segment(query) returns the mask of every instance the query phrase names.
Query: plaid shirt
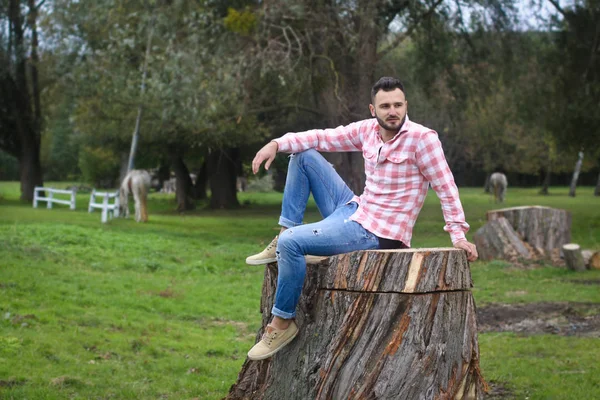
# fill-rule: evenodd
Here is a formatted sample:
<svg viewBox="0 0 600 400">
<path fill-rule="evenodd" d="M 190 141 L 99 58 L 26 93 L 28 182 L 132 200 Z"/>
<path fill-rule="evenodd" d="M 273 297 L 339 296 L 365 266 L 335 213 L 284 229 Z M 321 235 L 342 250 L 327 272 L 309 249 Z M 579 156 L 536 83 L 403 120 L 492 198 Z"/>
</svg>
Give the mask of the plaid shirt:
<svg viewBox="0 0 600 400">
<path fill-rule="evenodd" d="M 355 195 L 352 200 L 360 205 L 351 218 L 379 237 L 402 241 L 405 245 L 410 246 L 413 228 L 424 202 L 430 183 L 440 200 L 443 214 L 446 223 L 444 230 L 449 232 L 453 243 L 465 239 L 465 234 L 470 228 L 466 222 L 458 191 L 436 132 L 409 120 L 408 115 L 398 135 L 384 143 L 379 133 L 379 125 L 376 119 L 368 119 L 332 129 L 314 130 L 297 133 L 289 133 L 274 141 L 278 143 L 278 152 L 297 153 L 311 148 L 325 152 L 362 151 L 365 162 L 366 183 L 364 191 L 360 197 Z"/>
</svg>

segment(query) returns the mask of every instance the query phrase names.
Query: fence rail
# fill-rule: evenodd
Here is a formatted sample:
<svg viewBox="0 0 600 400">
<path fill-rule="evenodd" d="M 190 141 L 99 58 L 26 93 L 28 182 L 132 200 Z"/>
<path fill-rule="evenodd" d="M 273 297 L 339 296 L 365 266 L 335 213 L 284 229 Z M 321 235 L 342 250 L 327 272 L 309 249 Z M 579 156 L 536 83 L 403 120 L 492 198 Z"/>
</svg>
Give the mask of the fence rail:
<svg viewBox="0 0 600 400">
<path fill-rule="evenodd" d="M 36 208 L 38 207 L 38 202 L 45 201 L 47 202 L 47 208 L 51 209 L 53 204 L 56 203 L 70 206 L 70 210 L 75 210 L 76 206 L 75 197 L 76 199 L 76 189 L 66 190 L 57 189 L 41 187 L 35 187 L 34 190 L 33 207 Z M 62 195 L 70 195 L 70 199 L 58 198 L 54 197 L 55 194 Z M 46 192 L 46 197 L 41 197 L 41 192 Z"/>
</svg>

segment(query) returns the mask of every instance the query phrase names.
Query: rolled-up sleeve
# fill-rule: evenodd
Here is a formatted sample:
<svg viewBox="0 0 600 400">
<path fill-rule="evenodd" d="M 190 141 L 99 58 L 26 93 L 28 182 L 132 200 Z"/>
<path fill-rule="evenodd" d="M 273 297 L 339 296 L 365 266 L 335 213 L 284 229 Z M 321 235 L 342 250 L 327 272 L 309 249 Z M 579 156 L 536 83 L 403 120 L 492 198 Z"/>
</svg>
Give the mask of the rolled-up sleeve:
<svg viewBox="0 0 600 400">
<path fill-rule="evenodd" d="M 468 231 L 470 227 L 466 221 L 464 211 L 459 197 L 459 193 L 452 174 L 445 157 L 441 143 L 435 131 L 430 131 L 422 134 L 417 146 L 416 158 L 418 167 L 425 178 L 428 181 L 440 200 L 445 223 L 444 230 L 450 234 L 453 243 L 466 239 L 465 235 Z"/>
</svg>

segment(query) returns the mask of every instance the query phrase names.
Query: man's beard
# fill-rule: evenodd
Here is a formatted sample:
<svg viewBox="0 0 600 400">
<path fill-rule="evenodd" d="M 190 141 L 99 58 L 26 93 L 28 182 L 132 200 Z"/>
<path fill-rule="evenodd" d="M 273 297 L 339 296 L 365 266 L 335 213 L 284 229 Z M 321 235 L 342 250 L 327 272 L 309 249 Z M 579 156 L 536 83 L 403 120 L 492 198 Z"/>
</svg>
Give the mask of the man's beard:
<svg viewBox="0 0 600 400">
<path fill-rule="evenodd" d="M 400 130 L 404 123 L 406 119 L 406 115 L 405 115 L 397 127 L 388 124 L 383 120 L 377 116 L 376 117 L 377 120 L 380 126 L 386 130 L 392 132 L 394 132 L 394 134 L 397 134 Z"/>
</svg>

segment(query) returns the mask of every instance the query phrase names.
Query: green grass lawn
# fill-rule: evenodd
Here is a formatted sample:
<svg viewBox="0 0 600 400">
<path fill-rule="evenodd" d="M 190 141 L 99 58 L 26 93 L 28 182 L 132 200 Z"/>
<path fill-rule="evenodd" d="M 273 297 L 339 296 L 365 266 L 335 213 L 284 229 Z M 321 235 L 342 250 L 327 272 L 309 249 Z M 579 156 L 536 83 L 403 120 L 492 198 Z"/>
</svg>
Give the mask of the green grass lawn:
<svg viewBox="0 0 600 400">
<path fill-rule="evenodd" d="M 0 399 L 219 399 L 225 396 L 236 377 L 260 325 L 259 305 L 264 268 L 247 266 L 244 257 L 262 249 L 275 235 L 281 194 L 242 193 L 238 197 L 244 206 L 235 211 L 200 208 L 184 215 L 176 213 L 173 196 L 151 194 L 149 223 L 140 225 L 129 219 L 116 219 L 102 225 L 99 211 L 87 213 L 88 195 L 77 195 L 77 211 L 57 204 L 51 211 L 18 201 L 18 182 L 0 182 Z M 547 334 L 528 336 L 505 333 L 479 334 L 484 378 L 501 383 L 518 399 L 600 399 L 600 342 L 598 338 L 562 337 Z M 600 270 L 576 273 L 543 264 L 524 270 L 499 261 L 472 263 L 474 293 L 478 308 L 493 303 L 578 302 L 600 303 L 600 286 L 575 284 L 572 279 L 600 280 Z M 573 217 L 572 240 L 584 248 L 600 249 L 600 198 L 592 196 L 593 188 L 578 188 L 578 198 L 567 197 L 568 188 L 554 188 L 549 196 L 538 196 L 535 189 L 510 188 L 505 206 L 542 205 L 570 210 Z M 436 194 L 430 193 L 414 230 L 413 247 L 450 246 Z M 472 235 L 485 221 L 485 211 L 497 208 L 479 188 L 460 190 Z M 312 203 L 306 215 L 307 222 L 320 219 Z M 64 182 L 45 185 L 66 188 Z"/>
</svg>

